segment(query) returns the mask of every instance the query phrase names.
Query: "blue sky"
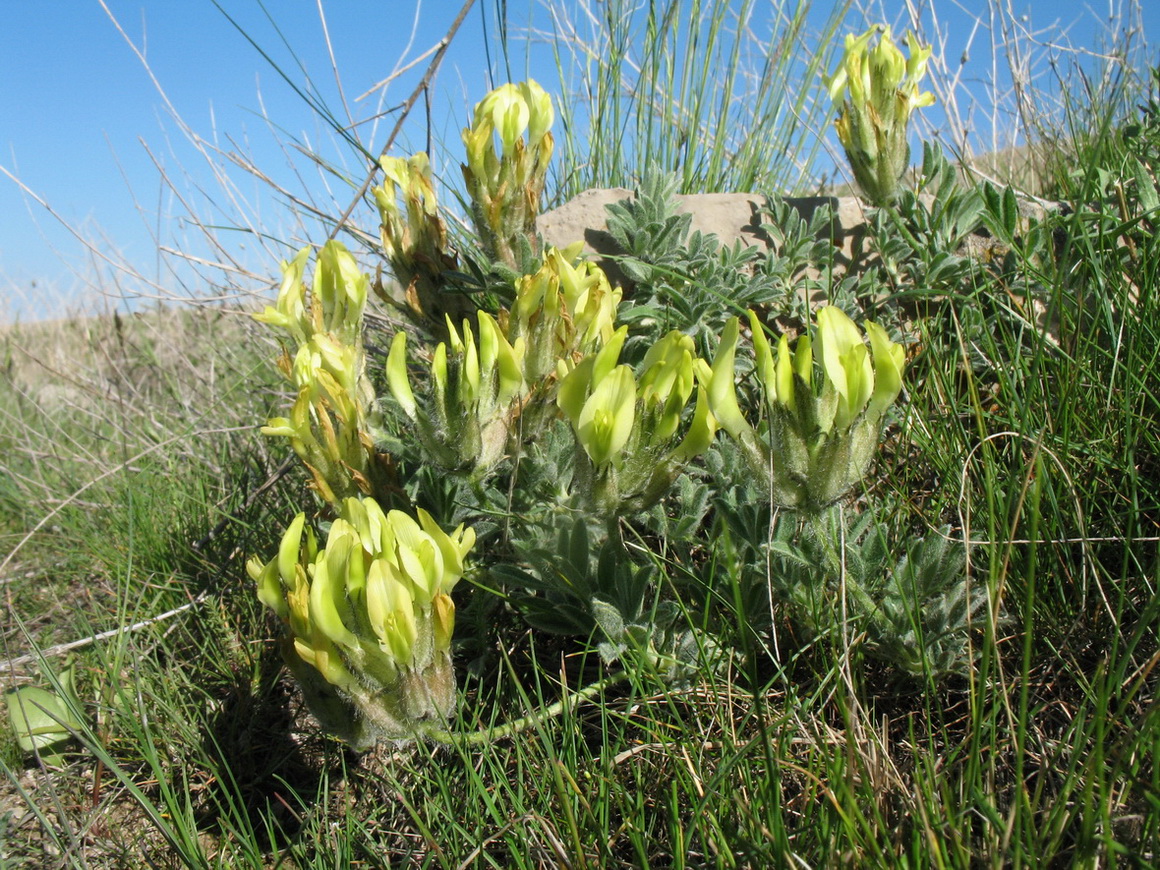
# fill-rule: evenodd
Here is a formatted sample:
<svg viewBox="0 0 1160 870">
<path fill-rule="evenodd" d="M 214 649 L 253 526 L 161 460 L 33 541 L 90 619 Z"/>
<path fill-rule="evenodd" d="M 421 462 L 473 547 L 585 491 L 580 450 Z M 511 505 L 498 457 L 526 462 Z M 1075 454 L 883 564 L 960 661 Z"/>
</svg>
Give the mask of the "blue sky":
<svg viewBox="0 0 1160 870">
<path fill-rule="evenodd" d="M 176 226 L 192 201 L 201 215 L 214 213 L 207 200 L 224 198 L 218 178 L 187 139 L 174 115 L 212 145 L 249 151 L 257 164 L 285 174 L 290 164 L 263 112 L 288 134 L 323 150 L 332 137 L 300 97 L 239 30 L 239 26 L 300 86 L 312 80 L 332 107 L 341 107 L 317 6 L 313 0 L 274 0 L 266 5 L 279 16 L 274 24 L 255 0 L 223 0 L 224 13 L 207 0 L 106 0 L 107 11 L 98 0 L 45 0 L 35 3 L 5 2 L 5 26 L 0 31 L 0 221 L 0 316 L 41 316 L 45 300 L 80 296 L 107 269 L 72 234 L 100 240 L 99 250 L 113 259 L 131 262 L 148 281 L 166 282 L 165 268 L 158 268 L 157 244 L 179 244 L 187 227 Z M 382 109 L 375 94 L 357 103 L 352 100 L 391 73 L 399 57 L 416 57 L 444 36 L 459 3 L 345 2 L 325 3 L 327 29 L 354 120 L 362 120 Z M 441 96 L 431 113 L 446 123 L 449 105 L 464 105 L 468 80 L 475 99 L 484 93 L 481 3 L 458 36 L 437 82 Z M 235 171 L 240 195 L 263 221 L 278 222 L 261 186 Z M 403 100 L 417 81 L 418 70 L 386 90 L 386 106 Z M 384 139 L 394 119 L 386 119 L 373 134 L 369 123 L 361 129 L 369 140 Z M 223 244 L 245 244 L 244 234 L 223 233 Z M 34 200 L 41 197 L 58 217 Z M 140 49 L 149 69 L 126 39 Z"/>
<path fill-rule="evenodd" d="M 235 258 L 240 267 L 276 273 L 276 259 L 289 251 L 250 232 L 261 228 L 288 238 L 311 230 L 293 225 L 257 180 L 233 168 L 227 185 L 183 135 L 182 122 L 210 148 L 244 151 L 283 184 L 328 202 L 349 198 L 349 191 L 332 190 L 301 156 L 279 149 L 278 140 L 296 139 L 342 162 L 353 176 L 365 171 L 350 151 L 334 144 L 335 137 L 222 10 L 284 69 L 297 87 L 311 80 L 331 108 L 343 115 L 315 0 L 266 0 L 278 19 L 272 23 L 257 0 L 183 0 L 105 0 L 108 12 L 99 0 L 6 1 L 0 43 L 0 320 L 56 314 L 63 301 L 71 305 L 136 282 L 102 263 L 101 257 L 131 264 L 145 284 L 183 284 L 196 293 L 197 273 L 177 275 L 157 247 L 184 248 L 208 260 Z M 443 35 L 461 3 L 432 0 L 330 0 L 321 5 L 350 112 L 365 142 L 382 143 L 394 119 L 367 120 L 408 96 L 426 63 L 361 101 L 353 100 L 390 74 L 400 59 L 415 59 Z M 478 0 L 451 49 L 437 79 L 431 110 L 435 136 L 454 150 L 465 113 L 489 88 L 488 59 L 496 60 L 493 0 Z M 1131 5 L 1130 0 L 1025 2 L 1028 26 L 1064 25 L 1073 44 L 1085 44 L 1104 18 Z M 985 0 L 934 0 L 950 52 L 969 39 L 969 12 L 987 7 Z M 242 212 L 253 216 L 250 228 L 220 230 L 215 251 L 187 223 L 191 209 L 209 220 Z M 1146 36 L 1160 40 L 1160 1 L 1140 0 Z M 531 71 L 550 89 L 551 51 L 540 47 Z M 541 5 L 534 0 L 512 0 L 516 18 Z M 412 147 L 424 147 L 422 124 L 408 127 Z M 95 256 L 74 238 L 73 230 L 98 242 Z M 118 28 L 118 24 L 148 61 L 148 71 Z M 33 199 L 42 197 L 56 217 Z M 903 4 L 885 3 L 888 12 Z"/>
</svg>

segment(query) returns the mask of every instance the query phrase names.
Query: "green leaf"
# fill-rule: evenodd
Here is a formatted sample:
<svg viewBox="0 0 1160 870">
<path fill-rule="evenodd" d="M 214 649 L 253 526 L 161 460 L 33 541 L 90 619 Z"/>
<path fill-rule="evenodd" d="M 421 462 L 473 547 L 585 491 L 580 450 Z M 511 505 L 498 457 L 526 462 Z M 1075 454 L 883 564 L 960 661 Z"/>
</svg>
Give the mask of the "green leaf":
<svg viewBox="0 0 1160 870">
<path fill-rule="evenodd" d="M 569 547 L 568 558 L 575 572 L 580 577 L 588 574 L 591 552 L 587 525 L 583 518 L 578 516 L 574 522 Z"/>
<path fill-rule="evenodd" d="M 1004 226 L 1009 239 L 1013 240 L 1018 229 L 1019 211 L 1017 199 L 1013 189 L 1009 186 L 1004 189 L 1002 200 L 1002 215 Z"/>
<path fill-rule="evenodd" d="M 1018 230 L 1019 214 L 1018 202 L 1014 190 L 1010 187 L 1001 189 L 987 181 L 982 187 L 983 211 L 990 228 L 1003 243 L 1009 245 L 1013 243 Z"/>
<path fill-rule="evenodd" d="M 622 643 L 625 638 L 626 628 L 624 618 L 616 606 L 598 597 L 594 597 L 590 603 L 590 609 L 593 617 L 606 637 L 614 644 Z"/>
<path fill-rule="evenodd" d="M 6 695 L 9 719 L 21 749 L 27 752 L 39 751 L 40 757 L 48 764 L 60 764 L 62 760 L 61 750 L 73 731 L 80 728 L 81 724 L 73 715 L 67 702 L 54 692 L 32 686 L 9 690 Z"/>
<path fill-rule="evenodd" d="M 1160 207 L 1160 196 L 1158 196 L 1154 180 L 1146 168 L 1138 158 L 1132 158 L 1133 168 L 1137 191 L 1137 197 L 1144 212 L 1149 214 Z"/>
<path fill-rule="evenodd" d="M 566 636 L 588 634 L 592 629 L 592 619 L 583 608 L 565 601 L 555 601 L 529 596 L 515 596 L 512 601 L 522 614 L 526 622 L 533 628 L 547 633 Z"/>
</svg>

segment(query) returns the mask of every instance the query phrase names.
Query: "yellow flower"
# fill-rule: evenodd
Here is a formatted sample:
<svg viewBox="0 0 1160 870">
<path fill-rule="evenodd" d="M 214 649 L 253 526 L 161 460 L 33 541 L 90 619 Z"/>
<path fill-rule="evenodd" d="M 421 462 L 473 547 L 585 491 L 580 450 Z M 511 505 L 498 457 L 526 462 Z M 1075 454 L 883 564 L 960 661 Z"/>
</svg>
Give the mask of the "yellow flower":
<svg viewBox="0 0 1160 870">
<path fill-rule="evenodd" d="M 844 55 L 837 70 L 828 78 L 827 85 L 831 98 L 840 107 L 835 127 L 859 186 L 872 202 L 883 205 L 896 194 L 899 179 L 909 163 L 908 125 L 912 111 L 934 104 L 934 94 L 920 91 L 920 81 L 924 77 L 931 54 L 931 48 L 921 46 L 913 32 L 906 35 L 909 57 L 904 55 L 891 38 L 890 28 L 877 25 L 858 36 L 847 35 Z M 870 47 L 871 40 L 880 33 L 881 37 L 874 47 Z"/>
<path fill-rule="evenodd" d="M 835 428 L 842 429 L 848 426 L 866 405 L 873 391 L 874 371 L 862 336 L 854 322 L 839 308 L 827 306 L 817 311 L 817 353 L 820 358 L 824 375 L 838 395 L 836 413 L 832 423 Z M 823 421 L 822 429 L 828 431 L 831 421 Z"/>
<path fill-rule="evenodd" d="M 386 512 L 371 498 L 342 500 L 323 547 L 319 549 L 302 513 L 296 516 L 284 536 L 277 556 L 265 565 L 252 559 L 246 567 L 258 586 L 258 598 L 285 621 L 290 637 L 284 648 L 289 664 L 319 708 L 319 716 L 342 734 L 360 733 L 353 721 L 365 721 L 378 736 L 396 739 L 410 736 L 418 720 L 447 716 L 454 709 L 455 689 L 449 644 L 454 624 L 454 606 L 448 594 L 463 574 L 465 560 L 475 541 L 474 531 L 462 526 L 448 534 L 425 511 L 419 510 L 417 519 L 397 509 Z M 341 723 L 343 701 L 356 719 Z"/>
<path fill-rule="evenodd" d="M 476 105 L 471 126 L 463 130 L 462 135 L 467 154 L 464 176 L 473 205 L 473 216 L 484 252 L 514 269 L 521 269 L 525 252 L 538 253 L 538 238 L 535 232 L 535 221 L 546 178 L 547 167 L 553 148 L 553 139 L 549 130 L 554 118 L 550 96 L 536 83 L 529 80 L 520 84 L 507 83 L 496 88 Z"/>
<path fill-rule="evenodd" d="M 732 319 L 724 331 L 713 368 L 709 392 L 710 407 L 725 430 L 737 441 L 756 472 L 770 477 L 769 489 L 777 505 L 816 511 L 838 499 L 865 475 L 879 439 L 882 417 L 901 391 L 904 352 L 877 324 L 865 324 L 871 350 L 855 323 L 839 309 L 828 305 L 817 312 L 817 329 L 814 339 L 803 333 L 792 353 L 786 335 L 779 340 L 776 361 L 759 319 L 750 311 L 755 358 L 755 375 L 764 393 L 769 413 L 768 428 L 760 433 L 747 422 L 738 405 L 734 383 L 734 360 L 738 335 L 738 319 Z M 816 359 L 822 375 L 816 379 L 812 370 Z"/>
</svg>

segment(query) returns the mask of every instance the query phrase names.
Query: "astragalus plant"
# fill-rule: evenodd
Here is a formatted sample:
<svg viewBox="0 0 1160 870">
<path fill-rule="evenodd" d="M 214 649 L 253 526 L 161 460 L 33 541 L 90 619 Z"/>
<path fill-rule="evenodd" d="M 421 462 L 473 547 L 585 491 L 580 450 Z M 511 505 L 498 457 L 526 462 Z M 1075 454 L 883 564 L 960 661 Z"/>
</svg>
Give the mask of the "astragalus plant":
<svg viewBox="0 0 1160 870">
<path fill-rule="evenodd" d="M 384 511 L 372 497 L 345 499 L 321 547 L 302 512 L 293 519 L 282 540 L 277 557 L 265 564 L 253 559 L 248 566 L 262 602 L 286 624 L 290 633 L 281 641 L 284 660 L 298 679 L 313 712 L 327 729 L 359 748 L 367 748 L 378 739 L 409 739 L 422 734 L 424 728 L 439 727 L 456 709 L 456 683 L 450 654 L 455 608 L 449 594 L 462 575 L 464 559 L 474 543 L 474 532 L 461 528 L 448 535 L 420 508 L 417 519 L 399 510 Z"/>
<path fill-rule="evenodd" d="M 749 312 L 756 365 L 755 372 L 768 416 L 767 432 L 762 437 L 739 410 L 734 384 L 734 358 L 739 327 L 736 317 L 729 322 L 713 365 L 709 402 L 722 427 L 738 442 L 755 473 L 767 478 L 774 505 L 816 512 L 836 502 L 865 477 L 878 445 L 884 415 L 901 391 L 905 351 L 875 323 L 865 322 L 870 348 L 852 320 L 838 308 L 829 305 L 818 310 L 815 336 L 801 335 L 792 353 L 787 335 L 780 336 L 776 359 L 756 314 Z"/>
<path fill-rule="evenodd" d="M 462 134 L 468 160 L 463 169 L 480 244 L 487 255 L 512 269 L 519 269 L 526 258 L 539 252 L 535 223 L 538 215 L 553 147 L 551 127 L 555 118 L 551 98 L 537 82 L 530 80 L 519 84 L 504 84 L 490 92 L 475 108 L 473 122 Z"/>
<path fill-rule="evenodd" d="M 594 635 L 603 660 L 677 679 L 727 662 L 712 623 L 689 623 L 646 548 L 630 542 L 655 536 L 662 547 L 686 547 L 704 530 L 714 498 L 700 462 L 709 456 L 735 455 L 775 506 L 816 518 L 866 479 L 889 411 L 903 387 L 903 347 L 872 321 L 860 327 L 837 306 L 824 306 L 793 348 L 784 334 L 773 349 L 757 312 L 749 311 L 753 386 L 736 387 L 739 318 L 728 320 L 719 341 L 707 324 L 676 321 L 662 333 L 645 307 L 622 319 L 623 292 L 576 247 L 544 248 L 534 226 L 551 148 L 552 101 L 537 84 L 502 85 L 478 103 L 472 127 L 465 131 L 466 174 L 482 250 L 495 260 L 491 275 L 510 275 L 501 306 L 442 315 L 442 339 L 430 349 L 399 330 L 391 338 L 382 371 L 368 374 L 362 332 L 370 282 L 347 250 L 332 240 L 318 251 L 311 291 L 304 285 L 308 249 L 286 264 L 278 301 L 258 318 L 280 330 L 286 345 L 280 366 L 296 391 L 289 417 L 271 419 L 265 433 L 287 438 L 308 468 L 320 504 L 294 517 L 274 558 L 249 563 L 261 600 L 283 621 L 283 653 L 324 727 L 361 748 L 379 738 L 448 737 L 444 720 L 456 710 L 452 588 L 465 576 L 500 594 L 541 630 Z M 440 285 L 455 279 L 425 154 L 379 161 L 387 179 L 374 192 L 381 220 L 382 252 L 404 289 L 393 301 L 409 315 L 435 316 Z M 824 590 L 833 565 L 831 546 L 802 584 Z M 681 513 L 680 536 L 670 537 Z M 667 258 L 679 268 L 680 250 Z"/>
<path fill-rule="evenodd" d="M 323 547 L 303 511 L 292 520 L 273 560 L 252 559 L 247 566 L 261 600 L 288 628 L 281 648 L 313 711 L 327 729 L 363 749 L 379 738 L 410 739 L 426 726 L 443 721 L 455 711 L 455 679 L 449 652 L 455 609 L 449 594 L 463 573 L 463 559 L 475 541 L 474 531 L 461 527 L 448 536 L 425 511 L 384 510 L 375 497 L 388 500 L 391 490 L 387 457 L 375 447 L 374 392 L 367 375 L 362 335 L 369 281 L 340 242 L 324 244 L 316 260 L 312 290 L 303 283 L 309 248 L 285 265 L 278 300 L 258 318 L 280 330 L 287 343 L 280 366 L 297 393 L 289 418 L 272 418 L 263 433 L 288 439 L 310 472 L 313 489 L 323 503 L 318 514 L 329 526 Z"/>
</svg>

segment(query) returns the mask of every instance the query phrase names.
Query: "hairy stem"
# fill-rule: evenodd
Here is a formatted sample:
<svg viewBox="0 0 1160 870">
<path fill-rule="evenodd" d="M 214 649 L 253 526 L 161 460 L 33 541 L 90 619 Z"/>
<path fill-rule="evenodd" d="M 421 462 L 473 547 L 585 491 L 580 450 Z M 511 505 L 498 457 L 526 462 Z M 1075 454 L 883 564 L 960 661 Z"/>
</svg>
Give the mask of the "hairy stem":
<svg viewBox="0 0 1160 870">
<path fill-rule="evenodd" d="M 456 732 L 433 726 L 419 729 L 417 736 L 448 745 L 476 746 L 494 742 L 512 737 L 559 716 L 566 711 L 573 711 L 583 702 L 591 700 L 608 688 L 627 679 L 629 673 L 622 671 L 610 675 L 542 709 L 516 720 L 497 727 L 471 732 Z"/>
</svg>

